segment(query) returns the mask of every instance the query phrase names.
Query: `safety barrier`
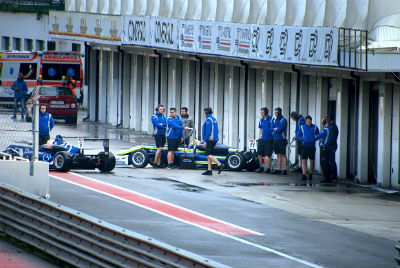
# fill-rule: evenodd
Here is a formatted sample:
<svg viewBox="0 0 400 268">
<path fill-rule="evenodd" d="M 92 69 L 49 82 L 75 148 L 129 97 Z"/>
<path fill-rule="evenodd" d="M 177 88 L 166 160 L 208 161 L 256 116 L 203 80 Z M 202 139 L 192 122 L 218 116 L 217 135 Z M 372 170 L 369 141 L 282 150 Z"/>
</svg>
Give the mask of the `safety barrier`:
<svg viewBox="0 0 400 268">
<path fill-rule="evenodd" d="M 105 222 L 85 214 L 57 204 L 40 197 L 18 190 L 7 185 L 0 184 L 0 226 L 2 231 L 11 236 L 41 250 L 61 260 L 78 267 L 181 267 L 228 267 L 181 249 L 175 248 L 153 239 Z"/>
</svg>

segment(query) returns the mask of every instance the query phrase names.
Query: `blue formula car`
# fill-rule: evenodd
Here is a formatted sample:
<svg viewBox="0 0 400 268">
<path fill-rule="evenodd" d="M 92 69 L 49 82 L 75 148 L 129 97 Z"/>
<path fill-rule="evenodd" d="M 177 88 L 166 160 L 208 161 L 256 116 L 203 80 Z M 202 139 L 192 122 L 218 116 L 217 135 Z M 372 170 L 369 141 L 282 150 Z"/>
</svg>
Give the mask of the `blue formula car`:
<svg viewBox="0 0 400 268">
<path fill-rule="evenodd" d="M 255 149 L 253 149 L 255 142 L 248 152 L 241 151 L 237 148 L 230 147 L 219 143 L 216 144 L 214 151 L 214 156 L 223 164 L 225 164 L 225 168 L 234 171 L 239 171 L 246 168 L 249 171 L 253 171 L 259 167 L 259 163 Z M 205 148 L 203 144 L 196 140 L 193 140 L 187 148 L 183 147 L 179 147 L 175 157 L 175 165 L 179 166 L 182 168 L 194 168 L 205 167 L 207 164 L 207 159 L 205 153 Z M 131 165 L 137 168 L 144 168 L 149 164 L 153 166 L 154 164 L 154 159 L 157 148 L 154 144 L 145 144 L 136 146 L 122 152 L 117 155 L 117 163 L 123 163 L 124 156 L 126 160 L 127 164 Z M 161 162 L 162 160 L 162 165 L 167 166 L 167 156 L 168 148 L 166 145 L 162 151 Z M 185 165 L 188 161 L 190 165 Z"/>
<path fill-rule="evenodd" d="M 109 172 L 114 169 L 116 162 L 115 157 L 109 150 L 109 140 L 105 139 L 79 138 L 80 147 L 74 146 L 64 141 L 61 135 L 57 135 L 52 143 L 43 144 L 39 149 L 38 156 L 39 160 L 47 162 L 50 164 L 50 169 L 53 169 L 57 171 L 65 172 L 74 169 L 98 169 L 102 172 Z M 33 155 L 33 150 L 31 146 L 21 145 L 10 145 L 2 152 L 15 156 L 31 159 Z M 83 141 L 102 141 L 103 143 L 104 151 L 95 155 L 85 154 L 83 148 Z"/>
</svg>

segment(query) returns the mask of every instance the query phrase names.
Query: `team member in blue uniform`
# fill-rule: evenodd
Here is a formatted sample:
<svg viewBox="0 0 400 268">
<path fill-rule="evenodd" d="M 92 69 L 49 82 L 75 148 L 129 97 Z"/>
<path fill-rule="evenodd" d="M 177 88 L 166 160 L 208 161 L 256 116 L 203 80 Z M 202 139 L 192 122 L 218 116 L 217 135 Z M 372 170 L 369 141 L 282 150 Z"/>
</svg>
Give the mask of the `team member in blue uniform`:
<svg viewBox="0 0 400 268">
<path fill-rule="evenodd" d="M 176 108 L 170 108 L 170 115 L 167 120 L 167 129 L 166 133 L 168 144 L 168 153 L 167 157 L 168 163 L 167 169 L 177 168 L 176 167 L 173 163 L 174 163 L 175 153 L 178 149 L 179 145 L 183 143 L 184 141 L 183 135 L 184 129 L 186 129 L 183 125 L 181 118 L 177 115 Z"/>
<path fill-rule="evenodd" d="M 271 157 L 273 150 L 273 139 L 271 129 L 271 125 L 272 117 L 268 115 L 269 111 L 266 107 L 260 109 L 261 118 L 258 125 L 259 131 L 259 136 L 257 150 L 260 167 L 255 171 L 259 173 L 264 172 L 263 163 L 264 156 L 268 156 L 266 173 L 271 173 L 271 161 L 272 161 Z"/>
<path fill-rule="evenodd" d="M 217 120 L 212 116 L 213 112 L 211 106 L 204 109 L 205 116 L 206 114 L 206 119 L 203 125 L 202 132 L 202 138 L 205 145 L 205 154 L 208 160 L 208 167 L 207 171 L 203 172 L 202 175 L 212 175 L 212 162 L 216 163 L 219 168 L 218 170 L 218 174 L 222 173 L 223 165 L 213 156 L 214 148 L 219 139 L 218 136 L 219 131 L 218 128 Z"/>
<path fill-rule="evenodd" d="M 161 153 L 164 146 L 166 142 L 166 138 L 165 136 L 167 123 L 166 125 L 166 119 L 163 114 L 165 109 L 164 110 L 164 106 L 160 104 L 156 108 L 156 113 L 153 115 L 151 120 L 153 125 L 153 134 L 155 141 L 157 149 L 155 156 L 153 168 L 157 168 L 161 166 Z"/>
<path fill-rule="evenodd" d="M 47 112 L 46 113 L 47 107 L 44 103 L 40 105 L 39 122 L 39 146 L 43 144 L 46 144 L 47 142 L 50 138 L 50 132 L 54 126 L 54 120 L 52 115 Z"/>
<path fill-rule="evenodd" d="M 302 180 L 308 180 L 306 175 L 307 171 L 307 159 L 310 159 L 310 170 L 308 179 L 312 181 L 312 174 L 314 170 L 315 150 L 316 152 L 315 145 L 316 135 L 320 134 L 319 133 L 319 129 L 316 125 L 312 124 L 312 118 L 309 114 L 305 118 L 305 124 L 300 126 L 296 134 L 295 139 L 301 143 L 302 149 L 302 175 Z"/>
<path fill-rule="evenodd" d="M 331 115 L 328 115 L 325 117 L 329 124 L 331 129 L 331 133 L 333 141 L 332 144 L 332 149 L 330 152 L 331 154 L 329 160 L 330 158 L 330 165 L 332 180 L 337 180 L 338 176 L 337 169 L 336 161 L 335 160 L 335 156 L 338 146 L 337 141 L 339 133 L 339 132 L 338 128 Z"/>
<path fill-rule="evenodd" d="M 287 133 L 287 120 L 282 115 L 282 109 L 279 107 L 274 110 L 275 116 L 272 121 L 272 126 L 271 130 L 273 131 L 273 149 L 275 154 L 277 154 L 277 169 L 272 174 L 278 174 L 287 175 L 287 160 L 286 151 L 287 141 L 286 137 Z"/>
<path fill-rule="evenodd" d="M 301 126 L 305 124 L 305 121 L 304 116 L 295 111 L 292 111 L 290 115 L 290 118 L 294 121 L 296 122 L 295 135 L 293 138 L 294 141 L 295 139 L 295 138 Z M 296 143 L 297 148 L 297 152 L 299 156 L 300 159 L 302 159 L 302 147 L 301 142 L 297 140 Z"/>
<path fill-rule="evenodd" d="M 321 139 L 319 144 L 320 148 L 320 162 L 324 177 L 324 180 L 320 182 L 322 183 L 331 183 L 332 181 L 332 172 L 330 164 L 330 158 L 332 155 L 332 151 L 334 147 L 334 137 L 332 133 L 331 127 L 328 121 L 329 120 L 323 119 L 322 123 L 324 127 L 324 129 L 316 136 L 315 140 Z"/>
</svg>

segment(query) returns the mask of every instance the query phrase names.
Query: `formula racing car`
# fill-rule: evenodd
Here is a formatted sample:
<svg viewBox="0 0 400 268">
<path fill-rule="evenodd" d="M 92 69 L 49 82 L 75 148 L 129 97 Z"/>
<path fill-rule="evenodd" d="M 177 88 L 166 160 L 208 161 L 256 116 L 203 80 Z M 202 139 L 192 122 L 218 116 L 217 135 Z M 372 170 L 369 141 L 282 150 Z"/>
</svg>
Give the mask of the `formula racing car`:
<svg viewBox="0 0 400 268">
<path fill-rule="evenodd" d="M 259 167 L 259 163 L 256 152 L 256 142 L 250 142 L 249 151 L 239 151 L 239 149 L 231 147 L 218 143 L 215 147 L 213 155 L 230 170 L 235 171 L 239 171 L 246 168 L 249 171 L 253 171 Z M 136 146 L 122 152 L 117 155 L 117 164 L 128 164 L 138 168 L 144 168 L 149 164 L 153 166 L 154 164 L 154 159 L 157 148 L 154 144 L 145 144 Z M 207 158 L 205 154 L 205 146 L 197 140 L 193 140 L 187 147 L 179 147 L 175 157 L 175 165 L 180 166 L 180 168 L 192 168 L 205 167 L 207 164 Z M 164 146 L 161 157 L 162 165 L 167 166 L 167 157 L 168 147 Z"/>
<path fill-rule="evenodd" d="M 116 162 L 115 157 L 109 150 L 109 139 L 82 138 L 78 138 L 79 147 L 74 146 L 64 141 L 61 135 L 57 135 L 54 141 L 44 144 L 39 148 L 38 157 L 40 161 L 44 161 L 50 163 L 50 169 L 65 172 L 71 169 L 98 169 L 102 172 L 109 172 L 114 169 Z M 22 157 L 27 159 L 31 159 L 33 155 L 33 150 L 31 146 L 21 145 L 9 145 L 3 152 L 10 155 Z M 84 152 L 83 145 L 84 141 L 99 141 L 103 142 L 104 151 L 94 155 L 86 154 Z"/>
</svg>

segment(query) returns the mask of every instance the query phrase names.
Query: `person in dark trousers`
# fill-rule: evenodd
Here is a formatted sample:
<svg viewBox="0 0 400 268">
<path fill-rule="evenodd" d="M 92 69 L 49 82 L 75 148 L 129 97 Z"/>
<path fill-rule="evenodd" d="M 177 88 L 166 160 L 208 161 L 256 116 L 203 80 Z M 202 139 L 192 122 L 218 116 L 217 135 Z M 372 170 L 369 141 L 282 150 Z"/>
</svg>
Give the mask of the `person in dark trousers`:
<svg viewBox="0 0 400 268">
<path fill-rule="evenodd" d="M 271 158 L 273 150 L 273 138 L 271 129 L 272 117 L 268 115 L 269 111 L 266 107 L 260 109 L 261 118 L 258 125 L 259 131 L 259 136 L 258 140 L 257 149 L 258 159 L 261 167 L 254 171 L 259 173 L 264 172 L 263 164 L 264 156 L 268 157 L 266 173 L 271 173 L 271 164 L 272 158 Z"/>
<path fill-rule="evenodd" d="M 286 151 L 287 141 L 286 137 L 287 133 L 287 120 L 282 115 L 282 109 L 279 107 L 274 110 L 275 116 L 272 120 L 272 127 L 271 129 L 273 133 L 273 149 L 275 154 L 277 154 L 277 169 L 271 174 L 278 174 L 287 175 L 287 160 Z"/>
<path fill-rule="evenodd" d="M 191 136 L 193 132 L 194 124 L 193 118 L 189 116 L 187 107 L 182 107 L 181 110 L 181 118 L 183 125 L 183 126 L 189 128 L 184 130 L 184 145 L 187 146 L 189 145 L 190 139 Z"/>
<path fill-rule="evenodd" d="M 294 138 L 301 143 L 302 149 L 303 154 L 301 159 L 302 169 L 302 180 L 307 180 L 307 175 L 306 177 L 307 169 L 307 159 L 311 160 L 310 161 L 310 168 L 309 175 L 308 179 L 312 181 L 312 175 L 314 170 L 315 150 L 316 152 L 315 143 L 315 138 L 319 133 L 319 129 L 316 125 L 312 124 L 312 118 L 309 114 L 305 118 L 305 124 L 300 126 Z"/>
<path fill-rule="evenodd" d="M 166 136 L 165 138 L 166 128 L 167 124 L 166 119 L 163 114 L 165 109 L 163 105 L 159 104 L 155 109 L 156 113 L 152 116 L 151 120 L 153 125 L 153 135 L 154 137 L 157 150 L 155 154 L 154 163 L 153 168 L 157 168 L 161 167 L 161 154 L 164 146 L 166 142 Z"/>
<path fill-rule="evenodd" d="M 203 125 L 202 132 L 202 137 L 205 147 L 205 154 L 208 160 L 208 167 L 207 171 L 203 172 L 202 175 L 212 175 L 212 162 L 216 163 L 218 167 L 218 175 L 223 171 L 223 165 L 213 156 L 215 144 L 219 141 L 218 134 L 219 133 L 217 121 L 212 115 L 213 111 L 211 107 L 208 107 L 204 109 L 205 116 L 206 114 L 206 119 Z"/>
<path fill-rule="evenodd" d="M 14 92 L 14 113 L 12 119 L 16 119 L 16 115 L 18 110 L 18 103 L 20 103 L 21 107 L 21 119 L 24 119 L 25 111 L 25 95 L 27 94 L 28 88 L 26 83 L 23 78 L 23 74 L 19 72 L 17 80 L 15 81 L 11 87 L 11 88 Z"/>
<path fill-rule="evenodd" d="M 53 116 L 49 113 L 47 111 L 47 107 L 45 104 L 41 104 L 40 106 L 39 119 L 39 146 L 43 145 L 41 144 L 46 144 L 47 142 L 50 138 L 50 132 L 54 126 L 54 121 Z"/>
<path fill-rule="evenodd" d="M 337 141 L 339 133 L 338 127 L 334 121 L 333 117 L 331 115 L 327 115 L 325 118 L 328 122 L 330 126 L 332 138 L 333 139 L 332 144 L 332 149 L 330 152 L 331 154 L 329 160 L 330 158 L 330 164 L 332 180 L 337 180 L 338 177 L 336 159 L 335 161 L 335 156 L 338 146 Z"/>
<path fill-rule="evenodd" d="M 73 79 L 72 79 L 71 75 L 67 75 L 66 77 L 66 81 L 65 81 L 61 84 L 66 87 L 69 87 L 72 91 L 75 96 L 76 96 L 76 87 L 77 85 L 75 80 Z"/>
<path fill-rule="evenodd" d="M 177 116 L 176 108 L 170 108 L 170 115 L 167 120 L 167 128 L 166 133 L 168 145 L 168 153 L 167 157 L 168 163 L 167 169 L 172 169 L 177 167 L 174 164 L 175 153 L 178 149 L 179 145 L 183 143 L 184 139 L 183 136 L 183 132 L 185 128 L 183 125 L 182 121 L 178 115 Z"/>
<path fill-rule="evenodd" d="M 324 118 L 322 122 L 322 124 L 324 127 L 322 131 L 317 135 L 316 136 L 315 140 L 320 140 L 319 147 L 320 145 L 320 164 L 323 172 L 324 178 L 325 179 L 320 182 L 323 183 L 332 183 L 332 172 L 330 162 L 330 158 L 332 155 L 333 145 L 334 141 L 331 129 L 331 127 L 328 121 Z"/>
<path fill-rule="evenodd" d="M 290 114 L 290 118 L 294 121 L 296 122 L 295 135 L 294 137 L 293 135 L 293 140 L 295 140 L 297 132 L 299 131 L 300 127 L 301 126 L 305 124 L 305 120 L 302 114 L 297 113 L 299 112 L 293 111 Z M 299 156 L 300 160 L 302 160 L 302 146 L 300 141 L 298 140 L 296 140 L 297 151 Z"/>
</svg>

